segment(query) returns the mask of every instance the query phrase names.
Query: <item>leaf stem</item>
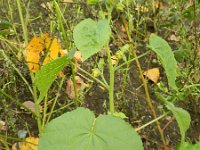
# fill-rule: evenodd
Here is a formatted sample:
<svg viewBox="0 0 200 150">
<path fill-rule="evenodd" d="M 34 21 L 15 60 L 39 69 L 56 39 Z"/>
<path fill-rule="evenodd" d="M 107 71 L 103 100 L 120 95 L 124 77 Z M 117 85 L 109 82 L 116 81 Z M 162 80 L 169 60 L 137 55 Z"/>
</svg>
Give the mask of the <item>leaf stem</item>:
<svg viewBox="0 0 200 150">
<path fill-rule="evenodd" d="M 109 90 L 109 98 L 110 112 L 112 115 L 114 112 L 114 76 L 115 70 L 112 64 L 112 58 L 111 60 L 110 50 L 108 44 L 106 46 L 106 50 L 108 58 L 109 68 L 110 77 Z"/>
<path fill-rule="evenodd" d="M 59 85 L 58 93 L 57 94 L 54 100 L 50 111 L 49 114 L 48 118 L 46 119 L 46 123 L 48 123 L 51 118 L 52 115 L 55 107 L 55 105 L 60 94 L 59 95 L 60 92 L 65 79 L 65 76 L 64 76 L 61 81 Z M 45 121 L 44 119 L 43 126 L 45 125 Z M 44 115 L 47 116 L 47 114 Z"/>
<path fill-rule="evenodd" d="M 37 90 L 35 82 L 35 78 L 33 73 L 31 73 L 31 78 L 33 87 L 33 91 L 34 95 L 33 95 L 35 106 L 35 110 L 37 122 L 39 134 L 41 133 L 42 129 L 41 118 L 40 113 L 40 109 L 39 111 L 40 106 L 39 101 L 37 97 Z"/>
<path fill-rule="evenodd" d="M 25 45 L 29 44 L 28 43 L 28 39 L 27 28 L 26 28 L 23 16 L 21 7 L 20 0 L 15 1 L 17 2 L 17 6 L 19 14 L 22 27 L 24 40 L 25 40 Z"/>
<path fill-rule="evenodd" d="M 129 26 L 127 27 L 125 23 L 125 21 L 123 21 L 124 26 L 127 34 L 127 36 L 131 44 L 130 45 L 130 49 L 131 49 L 136 62 L 137 67 L 139 71 L 140 77 L 142 81 L 144 87 L 146 98 L 147 103 L 151 111 L 154 118 L 155 120 L 157 117 L 155 110 L 151 101 L 151 100 L 147 84 L 146 80 L 143 75 L 143 73 L 138 57 L 136 53 L 136 50 L 134 48 L 133 42 L 130 32 L 132 32 L 128 29 L 130 28 Z M 157 121 L 156 120 L 157 127 L 161 137 L 162 142 L 164 146 L 164 149 L 166 150 L 166 145 L 162 129 L 161 130 L 160 123 Z M 124 20 L 126 19 L 122 17 L 121 19 Z"/>
<path fill-rule="evenodd" d="M 168 112 L 166 113 L 165 113 L 162 115 L 158 117 L 143 125 L 135 129 L 135 131 L 138 131 L 146 127 L 155 122 L 156 122 L 166 116 L 169 112 Z"/>
</svg>

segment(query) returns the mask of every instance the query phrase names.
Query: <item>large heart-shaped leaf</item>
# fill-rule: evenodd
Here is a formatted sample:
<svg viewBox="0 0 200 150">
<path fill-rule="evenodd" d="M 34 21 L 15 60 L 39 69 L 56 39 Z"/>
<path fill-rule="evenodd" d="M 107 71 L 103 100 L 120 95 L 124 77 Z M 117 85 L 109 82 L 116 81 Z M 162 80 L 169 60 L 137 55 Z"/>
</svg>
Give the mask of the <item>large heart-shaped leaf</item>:
<svg viewBox="0 0 200 150">
<path fill-rule="evenodd" d="M 39 103 L 43 98 L 46 94 L 47 94 L 48 90 L 55 79 L 57 75 L 65 66 L 67 62 L 68 58 L 67 56 L 63 56 L 63 57 L 58 58 L 45 65 L 41 68 L 42 69 L 38 71 L 35 76 L 35 83 L 40 92 Z"/>
<path fill-rule="evenodd" d="M 149 41 L 150 47 L 159 57 L 164 68 L 168 79 L 168 83 L 170 87 L 175 89 L 176 87 L 175 81 L 176 79 L 177 73 L 176 69 L 177 65 L 177 63 L 174 57 L 174 55 L 170 46 L 169 45 L 165 40 L 158 36 L 154 34 L 151 34 Z"/>
<path fill-rule="evenodd" d="M 143 150 L 143 146 L 140 138 L 138 134 L 134 130 L 131 126 L 121 119 L 110 115 L 101 115 L 95 119 L 95 115 L 90 110 L 83 108 L 79 108 L 71 112 L 66 113 L 63 115 L 53 120 L 49 123 L 44 131 L 41 135 L 38 148 L 41 150 L 123 150 L 121 149 L 128 150 Z"/>
<path fill-rule="evenodd" d="M 91 19 L 85 19 L 77 25 L 74 29 L 73 35 L 74 41 L 76 46 L 80 51 L 84 60 L 85 60 L 91 56 L 96 53 L 109 41 L 109 36 L 110 38 L 111 31 L 108 20 L 100 20 L 97 22 Z"/>
</svg>

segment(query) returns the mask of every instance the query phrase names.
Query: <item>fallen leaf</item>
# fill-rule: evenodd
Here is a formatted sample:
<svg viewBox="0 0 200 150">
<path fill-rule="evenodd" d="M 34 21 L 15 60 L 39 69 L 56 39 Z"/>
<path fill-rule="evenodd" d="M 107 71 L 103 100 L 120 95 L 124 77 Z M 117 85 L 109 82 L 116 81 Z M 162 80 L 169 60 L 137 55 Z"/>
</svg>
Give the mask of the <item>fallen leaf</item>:
<svg viewBox="0 0 200 150">
<path fill-rule="evenodd" d="M 30 101 L 26 101 L 22 104 L 25 106 L 34 112 L 35 112 L 35 106 L 34 102 Z M 40 111 L 42 111 L 42 107 L 40 107 Z M 20 109 L 25 109 L 22 107 L 20 107 Z"/>
<path fill-rule="evenodd" d="M 26 101 L 22 104 L 25 106 L 34 112 L 35 112 L 35 104 L 31 101 Z M 23 109 L 23 107 L 19 107 L 22 109 Z"/>
<path fill-rule="evenodd" d="M 33 137 L 29 137 L 27 138 L 26 138 L 24 142 L 22 142 L 20 149 L 21 150 L 38 150 L 37 146 L 38 144 L 39 138 Z"/>
<path fill-rule="evenodd" d="M 71 99 L 74 99 L 75 97 L 74 87 L 73 82 L 70 78 L 69 80 L 67 80 L 66 92 L 67 96 Z M 82 79 L 78 76 L 75 76 L 76 85 L 78 97 L 81 90 L 84 90 L 85 86 L 85 84 Z"/>
<path fill-rule="evenodd" d="M 84 62 L 83 61 L 83 57 L 82 59 L 81 52 L 80 51 L 76 51 L 73 58 L 75 62 L 80 63 Z"/>
<path fill-rule="evenodd" d="M 136 8 L 137 11 L 140 11 L 144 13 L 148 12 L 150 10 L 146 7 L 141 5 L 137 5 Z"/>
<path fill-rule="evenodd" d="M 147 77 L 147 78 L 155 83 L 157 83 L 160 76 L 159 68 L 154 68 L 150 69 L 144 72 L 143 75 Z"/>
<path fill-rule="evenodd" d="M 4 121 L 0 120 L 0 130 L 5 131 L 7 130 L 6 123 Z"/>
<path fill-rule="evenodd" d="M 180 38 L 175 35 L 176 34 L 171 34 L 168 39 L 168 40 L 177 42 L 180 41 Z"/>
</svg>

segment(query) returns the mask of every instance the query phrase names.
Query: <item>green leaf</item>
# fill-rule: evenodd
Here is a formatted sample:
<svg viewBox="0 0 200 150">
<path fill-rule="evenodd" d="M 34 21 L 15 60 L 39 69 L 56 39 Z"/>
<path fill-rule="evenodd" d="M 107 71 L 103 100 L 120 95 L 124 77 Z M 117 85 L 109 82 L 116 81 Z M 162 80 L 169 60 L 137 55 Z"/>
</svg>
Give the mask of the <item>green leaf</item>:
<svg viewBox="0 0 200 150">
<path fill-rule="evenodd" d="M 63 57 L 58 58 L 43 66 L 42 66 L 41 70 L 38 71 L 35 76 L 35 83 L 39 91 L 40 91 L 39 102 L 43 99 L 46 94 L 47 94 L 48 90 L 55 79 L 57 75 L 65 66 L 67 62 L 68 58 L 67 56 L 63 56 Z"/>
<path fill-rule="evenodd" d="M 200 141 L 195 144 L 190 144 L 189 142 L 185 142 L 184 145 L 184 150 L 200 150 Z M 179 146 L 177 149 L 180 150 L 181 150 Z"/>
<path fill-rule="evenodd" d="M 174 57 L 174 55 L 171 48 L 165 40 L 158 36 L 154 34 L 151 34 L 149 41 L 150 47 L 159 57 L 164 68 L 168 79 L 168 83 L 171 88 L 176 89 L 176 85 L 175 82 L 177 75 L 176 69 L 177 65 L 177 63 Z"/>
<path fill-rule="evenodd" d="M 181 143 L 180 147 L 183 147 L 184 145 L 185 132 L 187 131 L 190 125 L 191 119 L 190 114 L 185 110 L 181 108 L 177 107 L 174 106 L 173 103 L 167 101 L 160 93 L 157 92 L 155 93 L 156 95 L 159 99 L 160 100 L 165 104 L 168 109 L 172 112 L 176 119 L 180 130 L 181 138 Z"/>
<path fill-rule="evenodd" d="M 15 33 L 8 31 L 10 30 L 4 29 L 6 30 L 0 30 L 0 34 L 1 36 L 5 36 L 10 35 Z"/>
<path fill-rule="evenodd" d="M 169 110 L 172 111 L 172 112 L 176 119 L 180 130 L 181 138 L 181 145 L 184 144 L 185 133 L 188 129 L 190 125 L 191 120 L 190 115 L 187 111 L 181 108 L 177 107 L 175 107 L 172 103 L 168 102 L 167 105 L 166 105 Z"/>
<path fill-rule="evenodd" d="M 112 114 L 109 112 L 108 113 L 109 115 L 114 115 L 112 116 L 118 117 L 122 119 L 127 119 L 128 117 L 122 112 L 115 112 Z"/>
<path fill-rule="evenodd" d="M 73 35 L 74 41 L 76 46 L 80 51 L 84 60 L 85 60 L 99 51 L 100 51 L 103 46 L 108 42 L 110 37 L 111 31 L 108 20 L 101 20 L 97 22 L 91 19 L 85 19 L 77 25 L 74 29 Z"/>
<path fill-rule="evenodd" d="M 143 146 L 139 135 L 135 132 L 133 128 L 120 118 L 114 117 L 110 115 L 101 115 L 96 118 L 94 114 L 90 110 L 83 108 L 79 108 L 71 112 L 66 113 L 59 117 L 51 121 L 47 126 L 45 130 L 41 133 L 41 137 L 39 141 L 38 150 L 123 150 L 121 149 L 128 150 L 143 150 Z"/>
<path fill-rule="evenodd" d="M 2 28 L 3 29 L 7 29 L 12 26 L 11 22 L 8 21 L 10 20 L 4 19 L 0 19 L 0 30 Z"/>
</svg>

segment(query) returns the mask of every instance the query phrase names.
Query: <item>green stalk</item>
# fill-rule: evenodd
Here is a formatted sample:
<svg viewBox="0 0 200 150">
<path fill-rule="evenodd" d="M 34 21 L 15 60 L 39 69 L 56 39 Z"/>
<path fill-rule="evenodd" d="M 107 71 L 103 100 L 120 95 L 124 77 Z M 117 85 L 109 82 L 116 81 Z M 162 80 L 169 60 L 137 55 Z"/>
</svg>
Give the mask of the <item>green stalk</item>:
<svg viewBox="0 0 200 150">
<path fill-rule="evenodd" d="M 123 18 L 121 18 L 125 28 L 128 39 L 129 40 L 131 44 L 130 45 L 130 49 L 131 49 L 136 62 L 137 67 L 139 71 L 140 76 L 142 80 L 145 92 L 146 98 L 147 103 L 152 113 L 152 117 L 153 116 L 155 120 L 157 117 L 153 104 L 152 104 L 148 88 L 146 80 L 143 75 L 143 73 L 138 57 L 134 48 L 133 41 L 131 35 L 132 30 L 128 30 L 130 29 L 129 25 L 128 28 L 125 23 L 125 18 L 121 17 Z M 166 144 L 162 129 L 161 130 L 160 124 L 157 120 L 156 123 L 156 124 L 161 137 L 162 142 L 164 146 L 164 149 L 166 149 Z"/>
<path fill-rule="evenodd" d="M 40 112 L 39 107 L 40 109 L 40 105 L 38 101 L 37 94 L 37 90 L 35 82 L 35 78 L 33 74 L 31 72 L 31 77 L 33 85 L 33 89 L 34 95 L 33 95 L 35 106 L 35 110 L 37 122 L 38 128 L 39 133 L 41 133 L 42 129 L 41 119 Z"/>
<path fill-rule="evenodd" d="M 1 51 L 4 57 L 6 62 L 7 61 L 10 65 L 11 65 L 21 78 L 27 86 L 32 95 L 33 95 L 33 91 L 30 85 L 26 79 L 24 77 L 19 70 L 11 60 L 12 59 L 8 59 L 10 58 L 5 54 L 4 50 L 0 49 L 0 53 Z"/>
<path fill-rule="evenodd" d="M 59 6 L 57 2 L 54 0 L 54 4 L 56 9 L 56 12 L 59 24 L 61 28 L 62 34 L 65 42 L 66 48 L 67 49 L 69 49 L 69 45 L 65 29 L 64 28 L 63 22 L 62 18 L 64 18 L 61 11 Z M 75 69 L 74 64 L 70 59 L 70 65 L 72 69 L 72 78 L 74 90 L 75 96 L 75 102 L 77 108 L 79 104 L 78 98 L 78 95 L 77 90 L 75 76 Z"/>
<path fill-rule="evenodd" d="M 94 77 L 89 73 L 83 69 L 79 67 L 76 68 L 90 77 L 97 82 L 103 86 L 104 88 L 109 89 L 109 86 L 107 85 L 108 84 L 103 82 L 97 78 Z"/>
<path fill-rule="evenodd" d="M 47 112 L 47 102 L 48 104 L 47 96 L 45 96 L 44 103 L 43 114 L 42 121 L 41 125 L 42 123 L 42 130 L 44 128 L 46 120 L 47 114 L 46 116 Z"/>
<path fill-rule="evenodd" d="M 25 41 L 25 45 L 29 44 L 28 43 L 28 39 L 27 28 L 26 28 L 23 16 L 21 7 L 20 0 L 15 1 L 17 2 L 17 6 L 19 13 L 21 23 L 23 32 L 23 36 Z"/>
<path fill-rule="evenodd" d="M 151 52 L 149 51 L 146 52 L 142 54 L 127 61 L 121 64 L 116 67 L 115 66 L 115 70 L 118 70 L 119 69 L 128 63 L 135 61 L 135 60 L 143 57 L 149 54 Z"/>
<path fill-rule="evenodd" d="M 59 85 L 58 93 L 57 94 L 53 102 L 49 115 L 46 121 L 44 120 L 43 122 L 43 126 L 45 125 L 45 121 L 47 124 L 51 118 L 53 112 L 55 107 L 55 105 L 59 96 L 59 94 L 61 90 L 62 86 L 64 82 L 65 76 L 64 76 L 61 81 Z M 43 115 L 46 116 L 47 116 L 47 114 Z M 46 117 L 45 116 L 45 118 L 46 118 Z"/>
<path fill-rule="evenodd" d="M 10 150 L 10 149 L 7 142 L 2 138 L 0 136 L 0 142 L 4 145 L 5 149 L 6 150 Z"/>
<path fill-rule="evenodd" d="M 56 9 L 57 18 L 61 29 L 62 33 L 66 46 L 66 48 L 69 48 L 69 45 L 66 33 L 64 27 L 62 20 L 62 14 L 60 9 L 58 3 L 54 0 L 54 4 Z"/>
<path fill-rule="evenodd" d="M 135 130 L 136 132 L 146 127 L 155 122 L 156 122 L 166 116 L 169 112 L 166 113 L 160 116 L 145 124 L 140 127 L 136 128 Z"/>
<path fill-rule="evenodd" d="M 70 65 L 72 68 L 72 78 L 74 90 L 75 98 L 76 109 L 79 105 L 79 103 L 78 96 L 77 89 L 75 75 L 75 64 L 71 61 L 70 60 Z"/>
<path fill-rule="evenodd" d="M 109 68 L 110 77 L 109 90 L 109 101 L 110 109 L 110 113 L 113 114 L 115 110 L 114 109 L 114 76 L 115 70 L 112 64 L 112 61 L 109 48 L 108 44 L 107 43 L 106 49 L 108 58 Z"/>
</svg>

